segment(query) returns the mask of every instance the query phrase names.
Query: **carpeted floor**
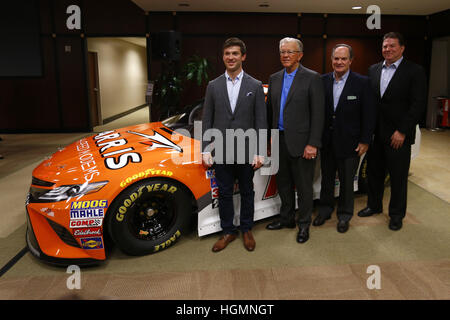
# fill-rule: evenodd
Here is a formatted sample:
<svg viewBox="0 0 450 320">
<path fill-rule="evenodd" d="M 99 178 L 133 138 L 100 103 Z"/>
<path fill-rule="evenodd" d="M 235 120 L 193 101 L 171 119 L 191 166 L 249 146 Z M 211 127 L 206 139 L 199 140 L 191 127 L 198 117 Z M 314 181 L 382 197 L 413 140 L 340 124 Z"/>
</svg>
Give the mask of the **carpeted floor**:
<svg viewBox="0 0 450 320">
<path fill-rule="evenodd" d="M 211 247 L 218 238 L 217 234 L 200 238 L 193 232 L 165 251 L 144 257 L 130 257 L 113 248 L 107 261 L 101 266 L 81 269 L 81 290 L 68 290 L 67 281 L 71 275 L 63 268 L 49 266 L 38 261 L 28 252 L 0 277 L 0 299 L 191 299 L 196 300 L 225 299 L 251 300 L 322 299 L 434 299 L 450 299 L 450 235 L 449 172 L 445 169 L 439 174 L 427 172 L 421 164 L 435 160 L 434 167 L 445 168 L 449 158 L 442 154 L 449 141 L 449 132 L 429 132 L 423 129 L 421 153 L 413 162 L 409 186 L 408 213 L 401 231 L 393 232 L 387 228 L 388 218 L 386 213 L 366 218 L 354 217 L 346 234 L 336 232 L 336 216 L 319 227 L 311 227 L 310 240 L 304 244 L 295 243 L 296 230 L 267 231 L 264 226 L 273 219 L 257 222 L 254 231 L 257 246 L 254 252 L 247 252 L 238 238 L 223 252 L 211 253 Z M 67 135 L 29 135 L 3 135 L 3 147 L 13 140 L 18 150 L 3 152 L 10 163 L 0 162 L 0 205 L 4 209 L 0 229 L 0 269 L 25 247 L 25 214 L 24 203 L 32 170 L 50 150 L 78 139 L 84 134 Z M 380 271 L 380 289 L 367 288 L 373 273 L 367 271 L 370 266 L 378 266 Z M 365 206 L 366 196 L 356 195 L 355 213 Z M 388 208 L 389 186 L 386 190 L 384 207 Z M 33 145 L 29 154 L 21 145 Z M 427 177 L 435 181 L 427 184 Z M 11 163 L 16 165 L 9 169 Z"/>
</svg>

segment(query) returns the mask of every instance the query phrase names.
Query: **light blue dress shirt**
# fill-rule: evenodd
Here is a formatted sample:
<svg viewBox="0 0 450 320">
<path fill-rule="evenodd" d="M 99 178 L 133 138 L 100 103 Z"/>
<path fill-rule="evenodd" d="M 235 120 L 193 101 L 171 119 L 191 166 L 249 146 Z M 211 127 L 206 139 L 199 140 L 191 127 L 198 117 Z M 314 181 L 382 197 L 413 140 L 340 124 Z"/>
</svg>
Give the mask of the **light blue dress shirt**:
<svg viewBox="0 0 450 320">
<path fill-rule="evenodd" d="M 344 87 L 348 77 L 350 70 L 348 70 L 340 79 L 336 81 L 335 73 L 333 71 L 333 99 L 334 109 L 335 111 L 338 103 Z"/>
<path fill-rule="evenodd" d="M 298 69 L 289 74 L 285 69 L 282 90 L 280 105 L 280 114 L 279 118 L 278 125 L 279 130 L 284 130 L 283 121 L 283 113 L 287 97 L 294 78 Z"/>
<path fill-rule="evenodd" d="M 227 72 L 225 72 L 225 76 L 227 80 L 226 82 L 227 84 L 227 90 L 230 103 L 233 114 L 234 113 L 239 93 L 241 84 L 242 83 L 243 69 L 234 80 L 229 76 Z"/>
<path fill-rule="evenodd" d="M 383 63 L 380 80 L 380 94 L 382 98 L 384 94 L 384 93 L 387 88 L 399 65 L 403 59 L 403 55 L 402 57 L 392 64 L 388 66 L 386 66 L 386 61 L 383 62 Z"/>
</svg>

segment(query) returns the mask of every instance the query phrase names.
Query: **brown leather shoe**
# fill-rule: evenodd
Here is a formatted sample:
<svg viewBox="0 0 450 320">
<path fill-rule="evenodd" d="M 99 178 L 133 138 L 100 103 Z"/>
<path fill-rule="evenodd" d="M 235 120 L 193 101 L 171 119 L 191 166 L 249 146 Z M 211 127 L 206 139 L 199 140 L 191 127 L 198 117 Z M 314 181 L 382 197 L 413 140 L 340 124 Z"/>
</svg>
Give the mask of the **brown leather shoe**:
<svg viewBox="0 0 450 320">
<path fill-rule="evenodd" d="M 223 236 L 214 244 L 214 245 L 212 249 L 213 252 L 217 252 L 222 250 L 231 242 L 236 239 L 236 234 L 227 234 Z"/>
<path fill-rule="evenodd" d="M 252 231 L 248 231 L 243 234 L 244 246 L 248 251 L 253 251 L 255 248 L 256 243 L 251 232 Z"/>
</svg>

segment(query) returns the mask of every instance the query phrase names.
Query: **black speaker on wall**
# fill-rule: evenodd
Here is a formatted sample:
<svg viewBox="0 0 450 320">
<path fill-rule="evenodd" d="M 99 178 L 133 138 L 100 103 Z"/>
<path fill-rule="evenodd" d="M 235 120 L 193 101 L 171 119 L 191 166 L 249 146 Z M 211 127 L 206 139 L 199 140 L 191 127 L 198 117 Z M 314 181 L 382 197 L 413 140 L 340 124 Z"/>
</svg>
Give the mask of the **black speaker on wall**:
<svg viewBox="0 0 450 320">
<path fill-rule="evenodd" d="M 167 60 L 176 61 L 180 60 L 181 56 L 181 33 L 171 30 L 167 31 L 161 31 L 151 35 L 152 59 L 162 59 Z"/>
</svg>

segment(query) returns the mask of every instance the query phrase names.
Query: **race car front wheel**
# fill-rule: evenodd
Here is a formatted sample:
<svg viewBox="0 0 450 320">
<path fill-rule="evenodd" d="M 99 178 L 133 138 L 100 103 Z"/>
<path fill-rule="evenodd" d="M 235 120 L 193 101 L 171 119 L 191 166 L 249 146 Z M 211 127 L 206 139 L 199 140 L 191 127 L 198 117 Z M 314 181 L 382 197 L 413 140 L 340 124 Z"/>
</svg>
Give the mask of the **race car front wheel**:
<svg viewBox="0 0 450 320">
<path fill-rule="evenodd" d="M 189 195 L 179 183 L 169 180 L 150 179 L 141 181 L 129 187 L 117 197 L 107 214 L 106 221 L 110 236 L 116 245 L 124 252 L 130 255 L 144 255 L 160 251 L 174 244 L 189 225 L 192 212 L 191 199 Z"/>
</svg>

